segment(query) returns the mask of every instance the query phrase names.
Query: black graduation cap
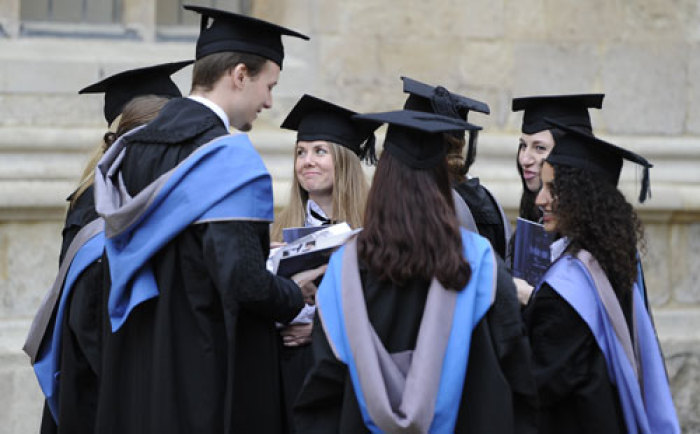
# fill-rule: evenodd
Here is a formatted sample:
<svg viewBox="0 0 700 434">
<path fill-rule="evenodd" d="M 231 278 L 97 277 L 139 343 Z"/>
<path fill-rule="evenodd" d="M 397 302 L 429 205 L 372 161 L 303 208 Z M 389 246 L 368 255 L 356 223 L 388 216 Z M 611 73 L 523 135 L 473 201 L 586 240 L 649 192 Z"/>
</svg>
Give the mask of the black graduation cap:
<svg viewBox="0 0 700 434">
<path fill-rule="evenodd" d="M 551 127 L 559 128 L 563 134 L 557 137 L 557 142 L 547 158 L 546 162 L 578 168 L 595 173 L 617 187 L 624 159 L 643 166 L 642 184 L 639 201 L 644 202 L 650 196 L 649 183 L 649 169 L 654 166 L 640 155 L 597 138 L 588 132 L 568 126 L 549 118 L 545 118 L 545 122 Z"/>
<path fill-rule="evenodd" d="M 490 114 L 490 108 L 486 103 L 468 98 L 460 95 L 449 92 L 447 89 L 441 86 L 434 87 L 410 78 L 402 76 L 403 84 L 403 91 L 409 95 L 404 105 L 404 109 L 434 113 L 446 116 L 467 120 L 469 111 L 475 111 L 486 114 Z"/>
<path fill-rule="evenodd" d="M 512 102 L 512 112 L 524 110 L 522 126 L 522 132 L 526 134 L 533 134 L 550 128 L 544 120 L 545 116 L 568 126 L 582 128 L 592 132 L 591 122 L 588 108 L 594 108 L 601 109 L 605 94 L 576 94 L 574 95 L 549 95 L 514 98 Z"/>
<path fill-rule="evenodd" d="M 423 169 L 435 166 L 440 161 L 445 158 L 446 150 L 446 142 L 441 134 L 469 130 L 477 130 L 482 129 L 463 120 L 431 113 L 409 110 L 396 111 L 355 115 L 354 119 L 367 120 L 389 124 L 385 138 L 384 149 L 389 152 L 395 157 L 410 167 L 417 169 Z"/>
<path fill-rule="evenodd" d="M 442 86 L 435 87 L 407 77 L 401 77 L 404 85 L 403 91 L 410 94 L 404 105 L 404 109 L 428 112 L 455 118 L 467 120 L 469 111 L 475 111 L 490 115 L 490 107 L 485 103 L 452 93 Z M 476 158 L 476 144 L 478 137 L 478 130 L 470 130 L 469 139 L 463 172 L 466 174 Z M 463 131 L 451 133 L 458 138 L 463 138 Z"/>
<path fill-rule="evenodd" d="M 374 131 L 380 126 L 382 122 L 364 121 L 352 119 L 357 113 L 340 106 L 310 95 L 305 94 L 295 105 L 281 125 L 281 128 L 297 131 L 297 141 L 309 141 L 322 140 L 331 142 L 348 148 L 361 158 L 372 164 L 376 162 Z"/>
<path fill-rule="evenodd" d="M 121 113 L 125 105 L 135 97 L 146 95 L 155 95 L 174 98 L 181 97 L 181 92 L 169 76 L 195 61 L 192 60 L 169 63 L 124 71 L 113 75 L 80 90 L 78 94 L 95 93 L 105 93 L 104 115 L 108 124 L 112 123 Z"/>
<path fill-rule="evenodd" d="M 239 52 L 259 55 L 276 63 L 282 68 L 284 52 L 281 36 L 285 35 L 308 40 L 307 36 L 292 30 L 266 21 L 243 15 L 207 7 L 191 5 L 183 5 L 184 9 L 201 14 L 200 33 L 196 45 L 196 60 L 211 54 L 222 52 Z M 214 21 L 209 25 L 210 19 Z"/>
</svg>

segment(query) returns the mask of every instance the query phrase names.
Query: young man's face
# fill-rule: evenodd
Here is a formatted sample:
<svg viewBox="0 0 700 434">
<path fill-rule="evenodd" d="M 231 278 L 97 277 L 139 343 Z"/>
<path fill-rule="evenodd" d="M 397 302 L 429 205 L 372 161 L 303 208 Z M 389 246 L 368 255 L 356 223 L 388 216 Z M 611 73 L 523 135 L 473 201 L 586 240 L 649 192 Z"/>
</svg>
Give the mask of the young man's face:
<svg viewBox="0 0 700 434">
<path fill-rule="evenodd" d="M 232 126 L 241 131 L 249 131 L 258 115 L 262 110 L 271 108 L 273 103 L 272 96 L 272 89 L 276 86 L 280 72 L 280 67 L 275 63 L 268 60 L 263 67 L 259 74 L 254 77 L 246 75 L 243 81 L 242 92 L 237 99 L 234 116 L 230 120 Z"/>
</svg>

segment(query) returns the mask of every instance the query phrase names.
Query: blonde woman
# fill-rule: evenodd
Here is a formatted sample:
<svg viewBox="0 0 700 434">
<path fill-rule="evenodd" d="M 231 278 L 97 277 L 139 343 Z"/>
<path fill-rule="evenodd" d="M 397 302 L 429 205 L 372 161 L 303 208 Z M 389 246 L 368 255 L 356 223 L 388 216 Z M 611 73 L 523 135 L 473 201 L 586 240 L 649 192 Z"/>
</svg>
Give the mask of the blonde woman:
<svg viewBox="0 0 700 434">
<path fill-rule="evenodd" d="M 353 228 L 361 227 L 366 197 L 369 187 L 360 163 L 361 159 L 375 163 L 373 132 L 379 125 L 371 123 L 360 123 L 351 119 L 354 112 L 309 95 L 303 95 L 283 123 L 281 128 L 297 130 L 297 140 L 294 150 L 294 175 L 288 205 L 279 215 L 272 227 L 272 241 L 282 241 L 282 228 L 320 225 L 338 222 L 346 222 Z"/>
<path fill-rule="evenodd" d="M 352 116 L 357 113 L 331 103 L 305 94 L 297 103 L 282 124 L 283 128 L 297 131 L 297 140 L 294 149 L 294 174 L 289 203 L 272 225 L 272 241 L 281 241 L 283 228 L 321 225 L 345 221 L 353 228 L 362 227 L 366 197 L 369 188 L 360 161 L 376 162 L 374 150 L 374 130 L 381 124 L 374 122 L 353 120 Z M 291 409 L 311 362 L 310 342 L 311 322 L 307 320 L 298 324 L 293 324 L 280 331 L 284 345 L 281 358 L 282 375 L 287 411 L 291 417 Z"/>
</svg>

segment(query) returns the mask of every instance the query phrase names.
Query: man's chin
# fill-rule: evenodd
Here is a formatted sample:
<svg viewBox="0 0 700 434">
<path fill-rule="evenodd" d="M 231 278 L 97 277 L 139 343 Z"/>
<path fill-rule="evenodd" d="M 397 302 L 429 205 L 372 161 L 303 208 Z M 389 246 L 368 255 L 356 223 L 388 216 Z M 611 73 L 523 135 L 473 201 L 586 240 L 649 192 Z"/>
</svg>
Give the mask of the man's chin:
<svg viewBox="0 0 700 434">
<path fill-rule="evenodd" d="M 244 124 L 239 127 L 237 127 L 237 130 L 244 132 L 247 132 L 251 130 L 253 126 L 252 123 L 248 123 Z"/>
</svg>

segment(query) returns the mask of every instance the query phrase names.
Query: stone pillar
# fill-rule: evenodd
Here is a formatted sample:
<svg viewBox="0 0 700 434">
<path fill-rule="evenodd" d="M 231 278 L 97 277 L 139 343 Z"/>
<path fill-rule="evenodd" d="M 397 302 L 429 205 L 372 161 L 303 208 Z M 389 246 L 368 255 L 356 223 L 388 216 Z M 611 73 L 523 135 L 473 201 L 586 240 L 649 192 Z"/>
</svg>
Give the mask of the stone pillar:
<svg viewBox="0 0 700 434">
<path fill-rule="evenodd" d="M 156 0 L 124 0 L 123 7 L 123 23 L 126 28 L 134 31 L 146 42 L 154 42 L 156 35 Z"/>
<path fill-rule="evenodd" d="M 20 14 L 20 0 L 0 0 L 0 37 L 3 36 L 15 37 L 19 34 Z"/>
</svg>

